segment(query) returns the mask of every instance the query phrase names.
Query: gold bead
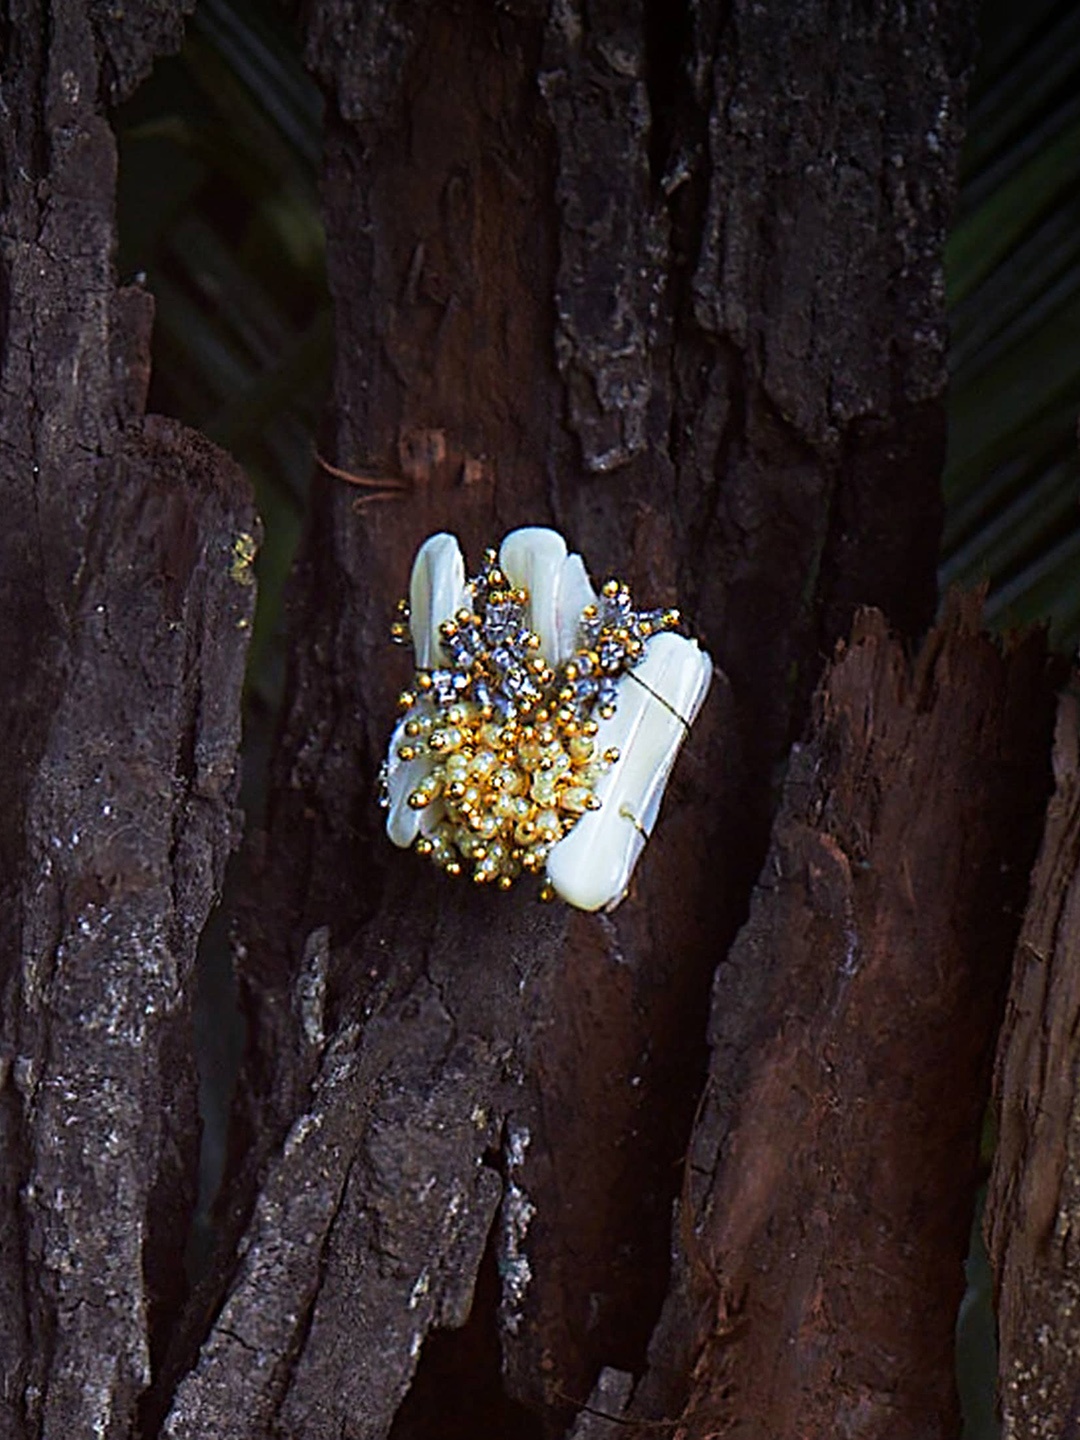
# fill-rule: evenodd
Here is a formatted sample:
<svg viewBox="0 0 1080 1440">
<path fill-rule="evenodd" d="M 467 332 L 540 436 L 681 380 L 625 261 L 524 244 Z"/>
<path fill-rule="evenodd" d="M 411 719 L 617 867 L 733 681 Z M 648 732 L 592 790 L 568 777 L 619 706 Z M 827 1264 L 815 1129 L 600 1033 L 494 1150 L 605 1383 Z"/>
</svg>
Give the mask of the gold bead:
<svg viewBox="0 0 1080 1440">
<path fill-rule="evenodd" d="M 497 883 L 499 889 L 505 892 L 509 890 L 513 884 L 513 878 L 508 874 L 503 874 L 499 876 Z"/>
<path fill-rule="evenodd" d="M 427 691 L 431 689 L 433 683 L 430 673 L 423 671 L 418 671 L 416 677 L 416 686 L 422 691 Z"/>
<path fill-rule="evenodd" d="M 618 747 L 612 746 L 605 750 L 603 756 L 604 760 L 610 764 L 616 763 L 620 758 L 621 753 Z"/>
<path fill-rule="evenodd" d="M 556 893 L 553 886 L 549 882 L 545 882 L 539 893 L 539 899 L 546 904 L 552 901 L 556 898 Z"/>
<path fill-rule="evenodd" d="M 422 836 L 416 840 L 414 848 L 419 855 L 424 856 L 430 856 L 434 850 L 434 846 L 430 838 Z"/>
<path fill-rule="evenodd" d="M 620 587 L 617 579 L 611 578 L 604 583 L 602 587 L 602 594 L 606 597 L 613 598 L 618 595 Z"/>
<path fill-rule="evenodd" d="M 415 759 L 417 753 L 416 748 L 410 745 L 404 744 L 398 747 L 397 755 L 399 759 L 405 762 Z"/>
<path fill-rule="evenodd" d="M 414 692 L 407 690 L 401 692 L 398 698 L 398 706 L 403 710 L 408 710 L 414 706 L 417 698 Z"/>
<path fill-rule="evenodd" d="M 444 867 L 447 874 L 456 877 L 460 876 L 462 869 L 460 863 L 455 860 L 450 860 Z"/>
</svg>

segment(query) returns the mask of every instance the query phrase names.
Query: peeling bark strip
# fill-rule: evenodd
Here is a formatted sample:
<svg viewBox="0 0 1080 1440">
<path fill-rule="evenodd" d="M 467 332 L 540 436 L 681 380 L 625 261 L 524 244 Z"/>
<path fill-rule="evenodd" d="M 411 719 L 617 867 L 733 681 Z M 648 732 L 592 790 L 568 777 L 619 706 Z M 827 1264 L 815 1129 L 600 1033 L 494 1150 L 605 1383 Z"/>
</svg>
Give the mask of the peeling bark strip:
<svg viewBox="0 0 1080 1440">
<path fill-rule="evenodd" d="M 5 987 L 3 1043 L 13 1092 L 7 1097 L 4 1172 L 24 1244 L 3 1254 L 9 1277 L 27 1295 L 23 1404 L 28 1434 L 129 1436 L 162 1322 L 172 1323 L 182 1297 L 184 1247 L 192 1209 L 198 1130 L 191 1034 L 192 975 L 198 938 L 217 893 L 234 832 L 240 694 L 253 599 L 250 579 L 235 571 L 234 541 L 253 521 L 242 479 L 217 451 L 169 422 L 148 423 L 98 475 L 101 497 L 89 529 L 83 572 L 69 596 L 69 635 L 56 659 L 62 668 L 26 797 L 21 966 Z"/>
<path fill-rule="evenodd" d="M 385 1435 L 413 1373 L 429 1326 L 463 1324 L 471 1303 L 474 1278 L 501 1193 L 500 1177 L 482 1158 L 498 1148 L 502 1114 L 488 1105 L 498 1058 L 479 1045 L 455 1041 L 451 1019 L 432 987 L 419 984 L 403 1006 L 391 1007 L 378 1023 L 345 1029 L 325 1051 L 308 1111 L 297 1119 L 262 1188 L 233 1287 L 193 1372 L 183 1380 L 162 1434 L 172 1440 L 230 1439 L 282 1432 L 312 1439 L 345 1433 L 358 1438 Z"/>
<path fill-rule="evenodd" d="M 114 283 L 115 148 L 101 109 L 147 72 L 156 47 L 179 38 L 182 7 L 165 4 L 114 10 L 67 0 L 37 6 L 16 2 L 5 10 L 0 101 L 0 516 L 0 979 L 0 1431 L 6 1440 L 130 1440 L 138 1404 L 183 1297 L 183 1252 L 193 1198 L 198 1140 L 190 1012 L 195 949 L 234 837 L 239 704 L 254 592 L 235 545 L 256 528 L 245 484 L 228 458 L 172 422 L 144 421 L 152 302 Z"/>
<path fill-rule="evenodd" d="M 716 979 L 710 1027 L 712 1067 L 691 1147 L 677 1274 L 632 1414 L 655 1417 L 682 1415 L 677 1434 L 829 1440 L 848 1434 L 892 1440 L 958 1433 L 952 1343 L 973 1201 L 978 1135 L 995 1026 L 1044 795 L 1052 700 L 1042 635 L 1031 635 L 1003 653 L 978 630 L 978 600 L 955 602 L 912 666 L 877 612 L 863 612 L 820 687 L 810 739 L 794 752 L 768 856 L 743 930 Z"/>
<path fill-rule="evenodd" d="M 1005 1020 L 999 1042 L 994 1088 L 998 1112 L 999 1136 L 987 1202 L 985 1229 L 995 1276 L 999 1337 L 1000 1400 L 1005 1440 L 1060 1440 L 1075 1435 L 1080 1419 L 1080 1257 L 1077 1252 L 1080 1217 L 1080 1077 L 1076 1043 L 1080 1006 L 1080 705 L 1074 692 L 1060 702 L 1054 752 L 1056 791 L 1047 809 L 1044 835 L 1018 946 Z"/>
</svg>

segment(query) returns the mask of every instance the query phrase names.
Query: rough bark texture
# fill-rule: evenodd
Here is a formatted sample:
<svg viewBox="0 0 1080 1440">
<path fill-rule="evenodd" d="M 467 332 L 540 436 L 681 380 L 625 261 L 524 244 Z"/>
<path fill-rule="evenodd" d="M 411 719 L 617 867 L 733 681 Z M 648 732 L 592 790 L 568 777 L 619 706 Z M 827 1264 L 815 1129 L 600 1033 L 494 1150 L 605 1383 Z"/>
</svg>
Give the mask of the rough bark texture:
<svg viewBox="0 0 1080 1440">
<path fill-rule="evenodd" d="M 1080 817 L 1080 710 L 1075 693 L 1061 700 L 1054 753 L 1056 789 L 1048 807 L 1044 835 L 1019 942 L 995 1074 L 999 1134 L 984 1224 L 994 1269 L 999 1323 L 1000 1398 L 1005 1440 L 1055 1440 L 1075 1434 L 1080 1418 L 1080 1386 L 1075 1363 L 1080 1334 L 1080 1258 L 1077 1254 L 1077 1207 L 1080 1194 L 1080 1130 L 1076 1034 L 1080 1004 Z"/>
<path fill-rule="evenodd" d="M 794 751 L 769 851 L 746 923 L 716 978 L 710 1023 L 711 1066 L 691 1146 L 679 1225 L 676 1275 L 632 1414 L 683 1417 L 677 1435 L 910 1438 L 959 1433 L 951 1347 L 976 1180 L 978 1136 L 995 1029 L 1048 779 L 1046 759 L 1053 706 L 1042 636 L 1033 635 L 1003 655 L 978 629 L 978 599 L 954 606 L 911 665 L 877 612 L 864 612 L 821 685 L 809 740 Z"/>
<path fill-rule="evenodd" d="M 293 664 L 267 834 L 249 856 L 255 876 L 238 961 L 251 1027 L 230 1225 L 246 1234 L 240 1266 L 221 1275 L 225 1304 L 167 1419 L 167 1434 L 382 1436 L 425 1355 L 395 1436 L 443 1435 L 449 1414 L 476 1433 L 561 1433 L 603 1364 L 640 1369 L 667 1280 L 670 1208 L 703 1068 L 707 992 L 765 850 L 775 768 L 801 721 L 821 656 L 847 627 L 855 599 L 880 601 L 907 631 L 932 611 L 944 349 L 939 261 L 969 38 L 968 6 L 699 6 L 668 18 L 641 5 L 315 4 L 309 16 L 309 54 L 330 98 L 325 200 L 341 356 L 323 451 L 348 469 L 406 481 L 396 500 L 353 510 L 354 490 L 322 482 L 295 591 Z M 682 602 L 725 672 L 684 755 L 661 825 L 630 898 L 612 918 L 538 910 L 531 894 L 477 894 L 386 848 L 371 791 L 405 667 L 383 638 L 417 542 L 437 528 L 457 531 L 470 556 L 523 522 L 555 522 L 599 573 L 621 573 L 645 602 Z M 474 1282 L 494 1265 L 502 1285 L 485 1285 L 432 1404 L 425 1336 L 465 1319 Z M 534 1414 L 493 1401 L 489 1358 L 498 1340 L 509 1394 Z M 243 1404 L 229 1380 L 247 1362 Z"/>
<path fill-rule="evenodd" d="M 322 476 L 294 592 L 292 668 L 266 833 L 251 838 L 236 959 L 250 1030 L 217 1265 L 186 1303 L 181 1268 L 197 1145 L 190 1015 L 194 951 L 232 839 L 240 681 L 251 603 L 247 493 L 230 463 L 174 423 L 144 419 L 149 302 L 112 278 L 114 149 L 100 106 L 126 92 L 181 23 L 176 6 L 54 4 L 5 10 L 0 135 L 3 159 L 0 719 L 9 744 L 0 782 L 0 1161 L 0 1427 L 6 1437 L 210 1437 L 599 1437 L 613 1430 L 594 1410 L 680 1424 L 683 1434 L 925 1436 L 955 1425 L 948 1368 L 986 1057 L 1046 775 L 1046 679 L 1038 641 L 1000 653 L 956 613 L 910 667 L 880 619 L 864 615 L 821 691 L 812 737 L 792 758 L 767 862 L 729 964 L 716 968 L 745 917 L 775 808 L 775 777 L 804 721 L 819 668 L 860 602 L 877 602 L 909 637 L 933 611 L 944 347 L 939 270 L 971 24 L 966 2 L 613 4 L 315 0 L 307 19 L 309 56 L 330 100 L 325 199 L 341 358 L 321 449 L 332 461 L 403 486 L 357 512 L 352 489 Z M 599 574 L 621 573 L 644 603 L 682 603 L 723 671 L 685 753 L 631 896 L 609 917 L 456 886 L 383 841 L 372 785 L 406 668 L 382 638 L 419 539 L 453 528 L 471 555 L 525 521 L 558 524 Z M 669 1214 L 685 1173 L 673 1276 Z"/>
<path fill-rule="evenodd" d="M 152 303 L 140 292 L 117 290 L 113 276 L 115 149 L 100 106 L 144 72 L 159 41 L 179 32 L 179 8 L 127 10 L 122 37 L 111 18 L 77 3 L 8 6 L 3 27 L 0 358 L 2 527 L 0 531 L 0 730 L 6 742 L 0 781 L 0 1235 L 0 1429 L 5 1437 L 128 1436 L 163 1335 L 179 1307 L 198 1140 L 190 1018 L 194 954 L 232 839 L 240 690 L 254 592 L 233 543 L 255 527 L 245 484 L 232 462 L 172 422 L 143 420 Z"/>
</svg>

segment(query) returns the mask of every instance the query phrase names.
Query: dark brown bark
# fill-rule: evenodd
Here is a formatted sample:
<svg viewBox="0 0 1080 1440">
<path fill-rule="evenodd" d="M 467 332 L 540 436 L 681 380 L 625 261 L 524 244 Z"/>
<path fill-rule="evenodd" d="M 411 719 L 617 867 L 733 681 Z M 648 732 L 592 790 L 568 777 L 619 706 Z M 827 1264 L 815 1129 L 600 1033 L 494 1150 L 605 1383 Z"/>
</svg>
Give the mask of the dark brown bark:
<svg viewBox="0 0 1080 1440">
<path fill-rule="evenodd" d="M 969 18 L 966 7 L 920 7 L 901 23 L 883 6 L 833 16 L 820 6 L 687 9 L 671 42 L 645 7 L 326 5 L 311 10 L 308 48 L 331 101 L 325 195 L 341 357 L 324 448 L 343 467 L 407 480 L 403 498 L 354 511 L 349 487 L 322 480 L 295 592 L 295 651 L 269 824 L 245 921 L 240 975 L 253 1028 L 242 1099 L 248 1145 L 232 1196 L 248 1249 L 226 1284 L 227 1304 L 176 1399 L 167 1434 L 384 1436 L 431 1330 L 461 1323 L 488 1245 L 504 1278 L 499 1301 L 484 1293 L 461 1343 L 455 1386 L 402 1414 L 398 1436 L 441 1434 L 448 1413 L 491 1428 L 478 1357 L 498 1335 L 509 1392 L 559 1434 L 603 1363 L 638 1369 L 666 1286 L 670 1205 L 703 1068 L 707 992 L 765 850 L 774 769 L 800 723 L 821 656 L 848 624 L 855 599 L 877 599 L 909 631 L 932 610 L 941 435 L 940 241 L 949 201 Z M 537 910 L 532 896 L 477 894 L 386 848 L 370 795 L 405 668 L 383 639 L 417 541 L 440 527 L 458 532 L 471 558 L 515 523 L 556 522 L 599 573 L 621 572 L 648 602 L 682 601 L 726 674 L 686 751 L 657 837 L 629 900 L 612 918 Z"/>
<path fill-rule="evenodd" d="M 117 289 L 113 277 L 115 149 L 101 104 L 145 71 L 161 38 L 179 32 L 179 9 L 128 10 L 123 32 L 79 3 L 7 7 L 3 28 L 0 367 L 3 521 L 0 533 L 0 728 L 6 743 L 0 782 L 0 1076 L 0 1355 L 0 1431 L 6 1437 L 131 1436 L 137 1403 L 179 1300 L 198 1140 L 190 1020 L 191 976 L 197 943 L 233 836 L 239 695 L 254 593 L 232 546 L 255 525 L 245 483 L 230 460 L 172 422 L 143 420 L 152 302 L 138 291 Z"/>
<path fill-rule="evenodd" d="M 341 465 L 407 482 L 395 501 L 353 510 L 351 489 L 321 476 L 294 593 L 292 668 L 266 835 L 251 837 L 237 961 L 250 1030 L 217 1268 L 176 1324 L 197 1137 L 190 1016 L 194 952 L 232 838 L 240 680 L 252 592 L 240 537 L 255 533 L 243 483 L 222 455 L 170 422 L 144 420 L 149 304 L 112 279 L 114 150 L 99 106 L 129 89 L 180 22 L 168 6 L 101 13 L 59 0 L 48 10 L 7 11 L 3 36 L 3 585 L 2 970 L 0 1429 L 13 1436 L 329 1437 L 600 1436 L 613 1428 L 579 1404 L 677 1424 L 685 1435 L 944 1434 L 955 1421 L 947 1370 L 987 1049 L 1045 777 L 1046 677 L 1037 640 L 1001 654 L 955 615 L 911 670 L 881 620 L 863 617 L 822 692 L 810 741 L 794 753 L 753 910 L 724 966 L 766 852 L 777 772 L 804 723 L 818 669 L 860 602 L 878 602 L 909 638 L 933 611 L 944 347 L 939 266 L 971 27 L 967 4 L 865 5 L 617 5 L 314 3 L 308 51 L 330 100 L 325 195 L 341 356 L 322 450 Z M 598 573 L 622 573 L 645 603 L 682 602 L 724 672 L 689 743 L 630 898 L 612 917 L 457 887 L 385 843 L 371 794 L 405 664 L 382 640 L 418 540 L 450 527 L 471 554 L 520 522 L 557 523 Z M 693 1134 L 672 1277 L 669 1222 Z"/>
<path fill-rule="evenodd" d="M 1080 1270 L 1076 1249 L 1076 1213 L 1078 1178 L 1077 1064 L 1076 1033 L 1080 999 L 1080 775 L 1078 752 L 1080 713 L 1075 693 L 1061 700 L 1054 751 L 1056 789 L 1048 807 L 1042 845 L 1020 937 L 994 1078 L 999 1132 L 984 1224 L 994 1269 L 999 1329 L 1000 1404 L 1006 1434 L 1018 1440 L 1061 1439 L 1075 1434 L 1080 1420 L 1080 1378 L 1076 1365 L 1080 1321 L 1076 1309 Z"/>
<path fill-rule="evenodd" d="M 811 735 L 793 754 L 768 856 L 745 925 L 715 981 L 710 1024 L 711 1066 L 693 1142 L 679 1223 L 677 1273 L 632 1413 L 682 1417 L 676 1435 L 916 1438 L 959 1433 L 951 1336 L 961 1295 L 989 1061 L 1047 782 L 1046 757 L 1053 705 L 1042 637 L 1034 634 L 1002 654 L 978 629 L 978 600 L 954 604 L 912 665 L 877 613 L 865 612 L 821 684 Z"/>
</svg>

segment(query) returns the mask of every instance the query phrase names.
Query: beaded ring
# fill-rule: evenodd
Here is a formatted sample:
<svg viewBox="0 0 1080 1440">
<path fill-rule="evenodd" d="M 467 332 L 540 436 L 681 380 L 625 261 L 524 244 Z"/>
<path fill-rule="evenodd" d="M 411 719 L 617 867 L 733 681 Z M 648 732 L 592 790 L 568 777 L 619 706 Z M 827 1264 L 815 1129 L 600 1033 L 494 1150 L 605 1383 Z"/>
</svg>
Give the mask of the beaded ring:
<svg viewBox="0 0 1080 1440">
<path fill-rule="evenodd" d="M 638 610 L 626 586 L 613 578 L 594 593 L 583 562 L 554 530 L 530 526 L 507 535 L 498 551 L 487 550 L 479 573 L 467 581 L 458 540 L 447 533 L 434 534 L 420 547 L 413 565 L 409 601 L 401 600 L 391 636 L 415 648 L 415 684 L 400 696 L 401 717 L 393 733 L 380 781 L 390 840 L 429 856 L 444 872 L 509 889 L 521 873 L 545 876 L 542 893 L 587 910 L 612 909 L 626 894 L 632 871 L 651 832 L 671 767 L 711 683 L 712 662 L 693 640 L 677 632 L 682 622 L 676 610 Z"/>
</svg>

